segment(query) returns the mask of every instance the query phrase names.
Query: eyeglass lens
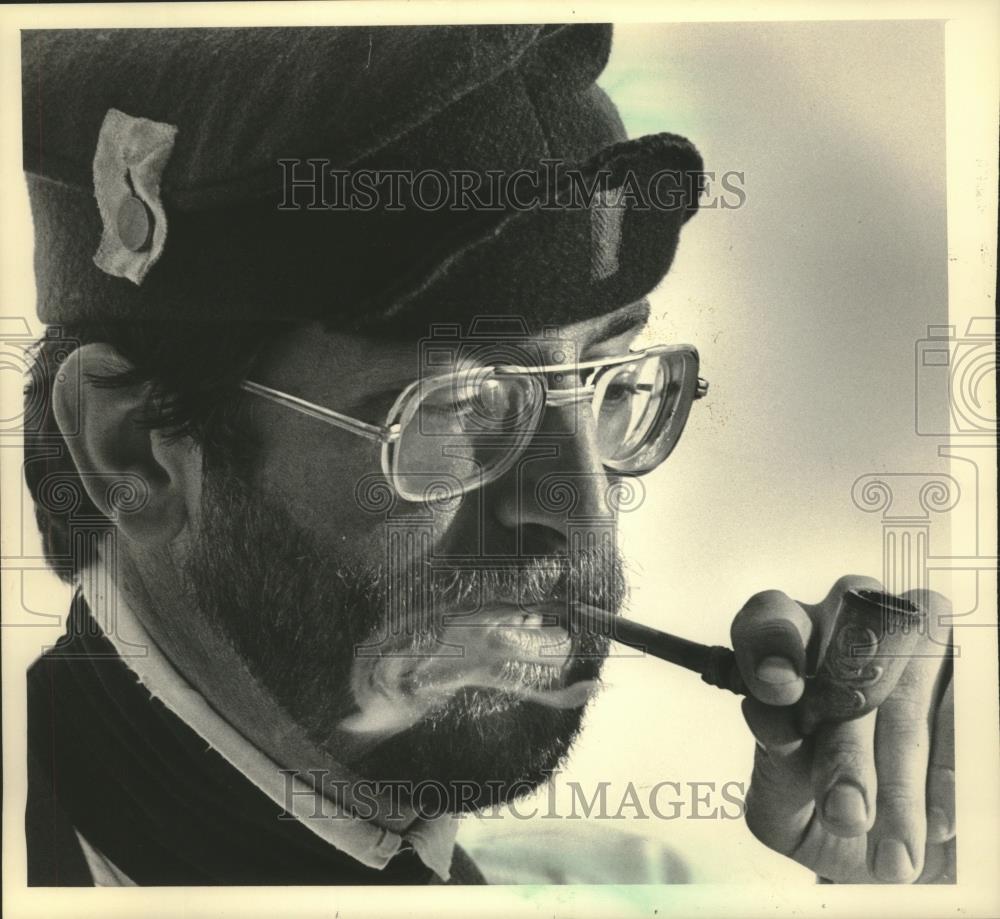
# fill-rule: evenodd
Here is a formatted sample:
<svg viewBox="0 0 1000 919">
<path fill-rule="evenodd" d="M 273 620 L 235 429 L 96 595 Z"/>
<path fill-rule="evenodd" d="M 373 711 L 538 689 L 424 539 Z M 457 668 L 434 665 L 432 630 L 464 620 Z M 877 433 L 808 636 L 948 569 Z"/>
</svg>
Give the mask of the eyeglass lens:
<svg viewBox="0 0 1000 919">
<path fill-rule="evenodd" d="M 418 499 L 434 481 L 465 489 L 485 484 L 507 471 L 539 428 L 545 401 L 545 388 L 539 375 L 497 374 L 490 368 L 475 368 L 450 377 L 426 381 L 399 419 L 400 433 L 394 447 L 393 464 L 398 485 L 406 498 Z M 697 367 L 691 354 L 669 352 L 606 368 L 596 374 L 591 402 L 601 460 L 610 471 L 635 474 L 647 471 L 664 460 L 677 440 L 695 390 Z"/>
</svg>

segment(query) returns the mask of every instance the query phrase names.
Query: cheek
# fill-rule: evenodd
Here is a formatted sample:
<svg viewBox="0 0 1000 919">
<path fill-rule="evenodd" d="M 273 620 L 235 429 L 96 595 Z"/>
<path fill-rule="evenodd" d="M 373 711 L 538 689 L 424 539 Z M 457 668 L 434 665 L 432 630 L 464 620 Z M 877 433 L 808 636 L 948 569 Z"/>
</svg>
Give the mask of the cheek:
<svg viewBox="0 0 1000 919">
<path fill-rule="evenodd" d="M 401 502 L 381 472 L 381 445 L 318 424 L 314 431 L 294 420 L 277 422 L 260 449 L 254 483 L 288 512 L 294 520 L 341 561 L 357 565 L 383 564 L 396 539 L 416 536 L 419 543 L 434 548 L 439 547 L 454 524 L 455 513 L 429 513 L 423 507 Z"/>
</svg>

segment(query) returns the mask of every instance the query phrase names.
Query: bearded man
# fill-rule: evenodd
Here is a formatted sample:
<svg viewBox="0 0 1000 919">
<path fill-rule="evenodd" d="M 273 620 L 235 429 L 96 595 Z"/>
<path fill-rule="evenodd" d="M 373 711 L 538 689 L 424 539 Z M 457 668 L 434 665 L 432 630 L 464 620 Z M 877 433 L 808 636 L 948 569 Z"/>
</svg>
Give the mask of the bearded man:
<svg viewBox="0 0 1000 919">
<path fill-rule="evenodd" d="M 617 613 L 626 589 L 614 538 L 617 486 L 666 460 L 705 384 L 693 346 L 633 347 L 650 311 L 644 299 L 669 270 L 682 226 L 696 211 L 702 161 L 690 141 L 667 132 L 627 141 L 614 105 L 595 83 L 611 49 L 609 26 L 550 26 L 69 31 L 24 33 L 24 146 L 35 233 L 39 317 L 50 327 L 36 354 L 25 469 L 51 565 L 77 587 L 66 636 L 29 671 L 29 882 L 36 885 L 476 883 L 484 878 L 455 842 L 455 814 L 509 802 L 542 783 L 569 753 L 608 649 L 608 636 L 573 617 L 591 608 Z M 946 872 L 954 833 L 946 723 L 949 674 L 939 661 L 914 661 L 892 697 L 873 716 L 797 737 L 787 713 L 804 691 L 806 648 L 847 589 L 870 582 L 845 578 L 814 608 L 772 591 L 751 598 L 732 629 L 759 753 L 746 818 L 761 840 L 834 881 L 936 879 Z"/>
</svg>

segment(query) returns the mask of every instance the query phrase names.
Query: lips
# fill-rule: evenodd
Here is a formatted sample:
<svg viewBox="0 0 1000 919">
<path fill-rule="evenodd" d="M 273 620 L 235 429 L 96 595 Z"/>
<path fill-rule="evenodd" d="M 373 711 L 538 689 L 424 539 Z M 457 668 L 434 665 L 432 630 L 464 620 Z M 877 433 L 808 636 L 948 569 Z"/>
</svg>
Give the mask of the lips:
<svg viewBox="0 0 1000 919">
<path fill-rule="evenodd" d="M 555 707 L 579 707 L 586 703 L 597 683 L 592 679 L 571 676 L 567 663 L 574 646 L 565 628 L 557 623 L 565 620 L 564 603 L 552 602 L 524 607 L 503 603 L 469 613 L 453 613 L 437 636 L 439 643 L 436 652 L 405 656 L 389 654 L 355 660 L 352 684 L 359 712 L 341 723 L 347 730 L 391 733 L 405 728 L 445 702 L 464 686 L 500 689 L 528 700 Z"/>
<path fill-rule="evenodd" d="M 564 617 L 561 603 L 533 605 L 530 609 L 505 604 L 481 610 L 467 616 L 458 617 L 447 626 L 442 637 L 445 642 L 458 645 L 469 651 L 476 648 L 483 656 L 493 656 L 498 663 L 509 657 L 521 662 L 542 664 L 555 668 L 563 667 L 573 647 L 568 634 L 559 623 Z"/>
</svg>

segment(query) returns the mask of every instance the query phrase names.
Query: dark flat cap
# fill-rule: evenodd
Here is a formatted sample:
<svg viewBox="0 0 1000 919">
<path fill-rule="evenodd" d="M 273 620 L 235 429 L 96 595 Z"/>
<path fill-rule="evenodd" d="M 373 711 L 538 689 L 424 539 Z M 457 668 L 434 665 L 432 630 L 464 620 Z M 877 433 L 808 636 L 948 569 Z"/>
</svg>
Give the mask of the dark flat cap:
<svg viewBox="0 0 1000 919">
<path fill-rule="evenodd" d="M 664 133 L 627 141 L 615 108 L 594 81 L 606 63 L 612 38 L 609 25 L 27 31 L 22 38 L 24 156 L 35 225 L 39 314 L 47 323 L 84 319 L 322 319 L 337 327 L 406 334 L 430 320 L 489 313 L 522 313 L 554 321 L 582 318 L 640 299 L 668 270 L 682 225 L 697 207 L 694 181 L 702 161 L 688 140 Z M 366 176 L 368 193 L 347 205 L 343 191 Z M 476 193 L 456 198 L 459 185 Z"/>
</svg>

